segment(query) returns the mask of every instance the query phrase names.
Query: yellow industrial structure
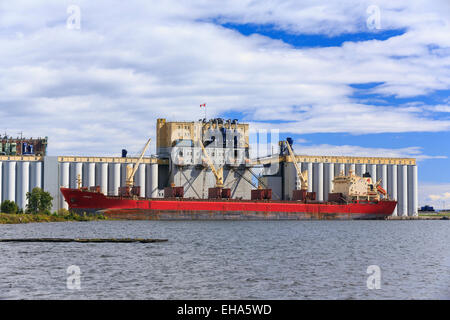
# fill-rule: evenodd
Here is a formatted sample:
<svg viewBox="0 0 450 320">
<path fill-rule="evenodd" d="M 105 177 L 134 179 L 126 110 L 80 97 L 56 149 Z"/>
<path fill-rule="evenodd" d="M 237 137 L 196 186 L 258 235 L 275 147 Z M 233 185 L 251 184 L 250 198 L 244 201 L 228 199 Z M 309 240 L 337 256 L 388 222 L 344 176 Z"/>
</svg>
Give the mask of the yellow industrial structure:
<svg viewBox="0 0 450 320">
<path fill-rule="evenodd" d="M 163 148 L 170 148 L 175 146 L 177 142 L 189 140 L 193 142 L 197 141 L 201 138 L 207 137 L 212 134 L 207 131 L 226 129 L 232 130 L 240 135 L 240 141 L 238 141 L 239 147 L 248 148 L 249 144 L 249 124 L 240 123 L 236 120 L 213 119 L 209 121 L 193 121 L 189 122 L 183 121 L 169 122 L 164 119 L 157 119 L 156 137 L 157 141 L 156 144 L 157 152 Z"/>
</svg>

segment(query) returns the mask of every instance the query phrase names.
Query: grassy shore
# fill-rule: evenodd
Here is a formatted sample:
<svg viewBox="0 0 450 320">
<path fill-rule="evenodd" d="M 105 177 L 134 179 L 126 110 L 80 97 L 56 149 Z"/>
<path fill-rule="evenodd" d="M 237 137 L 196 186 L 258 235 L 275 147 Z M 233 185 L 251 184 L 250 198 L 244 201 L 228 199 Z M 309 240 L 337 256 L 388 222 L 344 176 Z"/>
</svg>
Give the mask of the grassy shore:
<svg viewBox="0 0 450 320">
<path fill-rule="evenodd" d="M 14 214 L 0 213 L 0 224 L 15 224 L 22 223 L 45 222 L 55 222 L 78 221 L 89 221 L 106 220 L 107 218 L 102 215 L 91 216 L 74 214 L 74 213 L 35 214 Z"/>
<path fill-rule="evenodd" d="M 419 216 L 428 217 L 432 216 L 441 217 L 449 217 L 450 219 L 450 212 L 439 212 L 437 213 L 419 213 Z"/>
</svg>

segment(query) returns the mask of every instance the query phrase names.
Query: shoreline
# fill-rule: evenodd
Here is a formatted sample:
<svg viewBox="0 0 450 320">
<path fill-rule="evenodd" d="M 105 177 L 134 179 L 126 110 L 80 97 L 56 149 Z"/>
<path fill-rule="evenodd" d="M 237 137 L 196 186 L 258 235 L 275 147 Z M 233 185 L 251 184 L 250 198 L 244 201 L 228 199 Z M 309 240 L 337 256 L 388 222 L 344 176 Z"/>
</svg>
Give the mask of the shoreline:
<svg viewBox="0 0 450 320">
<path fill-rule="evenodd" d="M 450 214 L 446 213 L 444 214 L 426 214 L 415 216 L 390 216 L 385 219 L 387 220 L 449 220 L 450 218 Z"/>
<path fill-rule="evenodd" d="M 0 224 L 11 224 L 34 223 L 59 222 L 83 222 L 94 221 L 117 220 L 136 220 L 134 219 L 115 219 L 101 215 L 83 215 L 67 213 L 61 214 L 14 214 L 0 213 Z M 450 214 L 434 214 L 432 215 L 406 216 L 390 216 L 384 219 L 387 220 L 394 221 L 409 220 L 407 221 L 416 220 L 450 220 Z"/>
<path fill-rule="evenodd" d="M 58 222 L 77 222 L 96 221 L 100 221 L 109 220 L 108 218 L 102 215 L 97 215 L 93 216 L 73 214 L 29 214 L 31 213 L 23 214 L 16 214 L 0 213 L 0 224 L 10 224 L 33 223 Z"/>
</svg>

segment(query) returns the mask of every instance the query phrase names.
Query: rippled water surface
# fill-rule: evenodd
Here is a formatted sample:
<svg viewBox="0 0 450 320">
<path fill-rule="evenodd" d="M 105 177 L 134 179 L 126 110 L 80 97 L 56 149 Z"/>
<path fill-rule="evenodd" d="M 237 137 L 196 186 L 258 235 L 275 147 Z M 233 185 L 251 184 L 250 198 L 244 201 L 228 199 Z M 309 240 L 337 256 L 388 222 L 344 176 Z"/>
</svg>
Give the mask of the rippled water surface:
<svg viewBox="0 0 450 320">
<path fill-rule="evenodd" d="M 38 223 L 17 225 L 0 225 L 0 238 L 43 237 L 79 237 L 98 238 L 119 237 L 168 238 L 166 243 L 87 243 L 0 243 L 0 299 L 393 299 L 450 299 L 450 221 L 177 221 L 103 221 L 99 222 Z M 80 266 L 81 273 L 81 290 L 67 290 L 67 268 L 72 265 Z M 381 289 L 367 289 L 368 265 L 378 265 L 381 270 Z"/>
</svg>

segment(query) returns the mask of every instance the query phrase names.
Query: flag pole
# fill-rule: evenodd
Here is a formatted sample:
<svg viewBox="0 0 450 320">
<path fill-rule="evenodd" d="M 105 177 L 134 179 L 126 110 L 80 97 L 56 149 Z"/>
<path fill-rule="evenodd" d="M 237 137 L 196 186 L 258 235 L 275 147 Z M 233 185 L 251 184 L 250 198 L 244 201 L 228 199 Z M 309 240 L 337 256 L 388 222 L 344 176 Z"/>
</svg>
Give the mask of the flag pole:
<svg viewBox="0 0 450 320">
<path fill-rule="evenodd" d="M 203 107 L 204 107 L 205 117 L 205 121 L 206 119 L 207 114 L 206 111 L 206 103 L 202 104 L 200 104 L 200 108 Z"/>
</svg>

